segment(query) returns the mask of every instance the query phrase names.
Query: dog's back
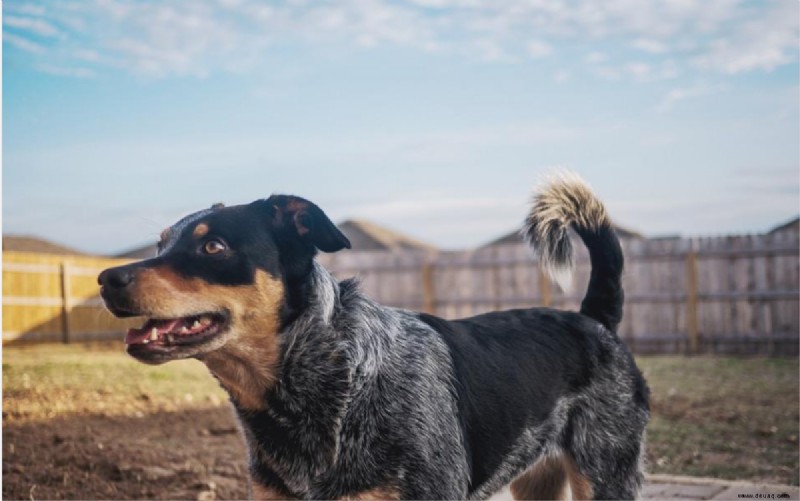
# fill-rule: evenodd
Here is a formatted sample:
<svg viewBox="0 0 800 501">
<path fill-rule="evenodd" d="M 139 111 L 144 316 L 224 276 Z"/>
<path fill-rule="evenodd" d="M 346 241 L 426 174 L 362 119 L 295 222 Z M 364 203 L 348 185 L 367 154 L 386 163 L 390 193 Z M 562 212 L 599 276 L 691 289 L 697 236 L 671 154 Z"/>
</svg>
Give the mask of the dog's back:
<svg viewBox="0 0 800 501">
<path fill-rule="evenodd" d="M 621 499 L 635 496 L 642 482 L 640 446 L 648 416 L 648 389 L 628 350 L 614 332 L 622 317 L 623 293 L 621 282 L 623 259 L 621 248 L 604 208 L 584 183 L 574 175 L 564 174 L 555 178 L 536 194 L 523 233 L 539 254 L 540 264 L 552 277 L 565 285 L 574 264 L 568 229 L 572 228 L 582 239 L 589 251 L 593 271 L 579 313 L 543 308 L 494 312 L 450 322 L 422 313 L 419 318 L 438 332 L 447 343 L 452 360 L 462 427 L 471 470 L 470 497 L 483 498 L 518 477 L 513 494 L 528 499 L 562 495 L 568 483 L 574 497 L 587 496 Z M 528 475 L 518 476 L 530 468 Z"/>
</svg>

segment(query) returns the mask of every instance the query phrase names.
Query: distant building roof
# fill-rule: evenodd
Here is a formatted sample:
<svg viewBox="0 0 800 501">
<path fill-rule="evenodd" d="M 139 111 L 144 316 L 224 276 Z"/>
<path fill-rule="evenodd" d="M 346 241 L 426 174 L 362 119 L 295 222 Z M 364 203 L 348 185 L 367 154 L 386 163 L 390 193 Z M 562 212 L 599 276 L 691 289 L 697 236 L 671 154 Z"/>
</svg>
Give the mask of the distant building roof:
<svg viewBox="0 0 800 501">
<path fill-rule="evenodd" d="M 11 251 L 28 252 L 63 255 L 87 255 L 89 254 L 36 237 L 23 235 L 3 235 L 2 240 L 2 247 L 3 251 Z"/>
<path fill-rule="evenodd" d="M 515 230 L 500 237 L 481 246 L 483 248 L 500 245 L 519 243 L 524 240 L 520 234 L 520 230 Z M 620 239 L 637 239 L 644 238 L 643 235 L 635 231 L 627 229 L 617 225 L 614 225 L 614 230 Z"/>
<path fill-rule="evenodd" d="M 800 232 L 800 215 L 792 219 L 773 228 L 768 231 L 768 234 L 772 234 L 777 233 L 784 232 L 788 231 L 797 233 Z"/>
<path fill-rule="evenodd" d="M 338 224 L 339 229 L 349 238 L 353 250 L 400 250 L 405 249 L 428 250 L 435 250 L 435 247 L 411 237 L 364 220 L 356 219 L 351 219 Z"/>
</svg>

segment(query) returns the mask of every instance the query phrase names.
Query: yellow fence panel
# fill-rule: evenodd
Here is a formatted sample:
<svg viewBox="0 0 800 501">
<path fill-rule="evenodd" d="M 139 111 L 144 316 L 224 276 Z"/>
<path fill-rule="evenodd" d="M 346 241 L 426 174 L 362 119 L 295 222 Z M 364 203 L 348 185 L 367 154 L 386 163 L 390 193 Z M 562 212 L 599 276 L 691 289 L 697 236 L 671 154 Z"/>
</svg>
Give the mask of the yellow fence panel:
<svg viewBox="0 0 800 501">
<path fill-rule="evenodd" d="M 9 251 L 3 253 L 3 343 L 28 341 L 85 340 L 117 336 L 121 337 L 128 328 L 136 324 L 135 320 L 119 321 L 104 309 L 99 293 L 96 277 L 103 269 L 131 262 L 129 260 L 81 256 L 67 256 Z"/>
</svg>

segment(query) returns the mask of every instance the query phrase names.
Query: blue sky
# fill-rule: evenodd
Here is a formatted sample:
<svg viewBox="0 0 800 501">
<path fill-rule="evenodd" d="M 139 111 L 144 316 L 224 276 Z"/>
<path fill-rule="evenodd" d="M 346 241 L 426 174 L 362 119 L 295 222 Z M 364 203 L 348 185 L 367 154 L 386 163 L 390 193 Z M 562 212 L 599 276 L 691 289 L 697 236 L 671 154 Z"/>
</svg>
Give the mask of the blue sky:
<svg viewBox="0 0 800 501">
<path fill-rule="evenodd" d="M 520 224 L 532 186 L 550 169 L 566 166 L 582 174 L 605 201 L 616 222 L 650 235 L 761 232 L 800 212 L 798 45 L 798 5 L 797 1 L 579 0 L 494 1 L 490 0 L 375 0 L 258 2 L 254 1 L 130 2 L 118 0 L 30 2 L 3 1 L 3 232 L 39 235 L 89 252 L 114 253 L 148 242 L 180 216 L 216 202 L 244 203 L 278 192 L 299 194 L 319 204 L 335 220 L 362 217 L 450 249 L 478 245 Z"/>
</svg>

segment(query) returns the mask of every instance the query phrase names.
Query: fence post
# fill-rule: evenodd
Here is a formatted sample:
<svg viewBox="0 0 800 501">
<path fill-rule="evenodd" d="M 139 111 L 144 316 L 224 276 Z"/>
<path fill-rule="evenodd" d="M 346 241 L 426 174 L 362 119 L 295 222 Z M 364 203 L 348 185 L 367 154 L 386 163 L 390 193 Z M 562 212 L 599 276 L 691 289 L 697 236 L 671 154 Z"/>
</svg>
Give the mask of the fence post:
<svg viewBox="0 0 800 501">
<path fill-rule="evenodd" d="M 423 311 L 430 314 L 436 314 L 436 305 L 434 275 L 434 265 L 431 259 L 427 258 L 423 261 L 422 272 L 422 281 L 423 303 Z"/>
<path fill-rule="evenodd" d="M 686 256 L 687 304 L 687 326 L 689 342 L 689 354 L 697 354 L 699 351 L 699 337 L 698 324 L 697 301 L 697 255 L 692 241 Z"/>
<path fill-rule="evenodd" d="M 547 307 L 551 306 L 552 300 L 550 279 L 543 270 L 540 263 L 538 263 L 537 268 L 538 272 L 539 290 L 541 296 L 542 306 Z"/>
<path fill-rule="evenodd" d="M 69 317 L 71 308 L 70 291 L 70 277 L 68 264 L 64 261 L 60 262 L 60 280 L 62 304 L 61 318 L 62 322 L 62 342 L 66 344 L 70 342 L 70 332 Z"/>
</svg>

